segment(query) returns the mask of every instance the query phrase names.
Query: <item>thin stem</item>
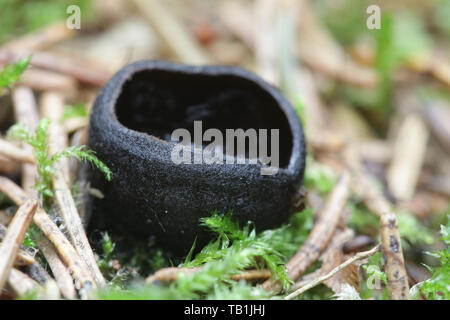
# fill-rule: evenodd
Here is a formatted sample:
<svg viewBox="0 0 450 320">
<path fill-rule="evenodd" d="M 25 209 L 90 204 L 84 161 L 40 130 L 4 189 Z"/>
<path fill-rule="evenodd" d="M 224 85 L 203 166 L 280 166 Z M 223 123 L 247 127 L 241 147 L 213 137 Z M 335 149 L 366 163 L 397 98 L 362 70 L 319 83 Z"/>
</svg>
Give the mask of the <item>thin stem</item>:
<svg viewBox="0 0 450 320">
<path fill-rule="evenodd" d="M 299 295 L 329 279 L 337 273 L 348 266 L 356 261 L 366 258 L 375 254 L 379 249 L 379 245 L 375 246 L 375 247 L 368 251 L 358 253 L 354 256 L 335 268 L 327 274 L 321 277 L 317 278 L 306 285 L 298 289 L 285 297 L 285 300 L 291 300 Z"/>
</svg>

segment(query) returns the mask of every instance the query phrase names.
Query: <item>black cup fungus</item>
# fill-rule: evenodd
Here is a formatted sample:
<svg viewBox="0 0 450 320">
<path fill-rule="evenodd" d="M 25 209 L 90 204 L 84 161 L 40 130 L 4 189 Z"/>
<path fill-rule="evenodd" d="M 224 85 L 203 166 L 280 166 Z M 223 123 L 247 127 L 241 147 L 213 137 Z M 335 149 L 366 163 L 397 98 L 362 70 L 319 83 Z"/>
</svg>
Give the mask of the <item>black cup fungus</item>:
<svg viewBox="0 0 450 320">
<path fill-rule="evenodd" d="M 105 195 L 103 199 L 91 198 L 88 206 L 94 228 L 104 228 L 134 239 L 146 239 L 154 235 L 159 244 L 180 253 L 185 253 L 192 245 L 196 237 L 199 244 L 204 243 L 212 236 L 199 225 L 199 218 L 208 216 L 214 211 L 222 213 L 233 212 L 233 216 L 242 222 L 253 221 L 258 230 L 275 227 L 286 221 L 292 211 L 297 192 L 302 182 L 305 163 L 305 147 L 302 126 L 294 109 L 278 90 L 259 77 L 241 68 L 228 66 L 191 66 L 158 61 L 139 61 L 126 66 L 114 75 L 97 97 L 90 118 L 88 144 L 113 172 L 115 178 L 109 183 L 95 170 L 90 171 L 91 186 L 100 190 Z M 170 155 L 176 143 L 170 141 L 171 133 L 176 129 L 185 128 L 194 136 L 193 122 L 202 120 L 203 132 L 210 128 L 217 128 L 225 135 L 225 129 L 279 129 L 279 171 L 273 175 L 261 175 L 261 164 L 175 164 Z"/>
</svg>

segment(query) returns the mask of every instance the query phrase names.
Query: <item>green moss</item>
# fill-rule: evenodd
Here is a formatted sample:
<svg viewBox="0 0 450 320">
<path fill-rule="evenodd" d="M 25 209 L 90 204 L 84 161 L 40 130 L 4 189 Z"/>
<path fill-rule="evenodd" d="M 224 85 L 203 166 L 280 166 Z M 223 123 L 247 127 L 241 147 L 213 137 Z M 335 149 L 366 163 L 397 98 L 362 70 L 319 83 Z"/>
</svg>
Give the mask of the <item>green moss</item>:
<svg viewBox="0 0 450 320">
<path fill-rule="evenodd" d="M 374 4 L 373 1 L 360 0 L 356 1 L 338 1 L 331 3 L 330 1 L 322 0 L 312 2 L 316 12 L 334 38 L 344 45 L 350 45 L 362 35 L 367 34 L 369 30 L 366 27 L 366 20 L 368 16 L 366 13 L 366 9 L 370 4 Z"/>
<path fill-rule="evenodd" d="M 429 245 L 433 243 L 434 239 L 432 235 L 428 229 L 424 227 L 416 217 L 412 213 L 403 211 L 397 213 L 399 231 L 400 235 L 404 241 L 402 244 L 404 250 L 410 249 L 411 245 L 415 245 L 424 244 Z"/>
<path fill-rule="evenodd" d="M 4 88 L 12 88 L 14 84 L 18 81 L 23 72 L 25 71 L 29 64 L 31 60 L 31 56 L 22 59 L 14 63 L 9 64 L 4 67 L 0 73 L 0 94 Z"/>
<path fill-rule="evenodd" d="M 358 234 L 366 234 L 375 237 L 379 234 L 379 218 L 365 207 L 363 203 L 355 201 L 351 201 L 347 204 L 347 208 L 351 213 L 349 224 Z"/>
<path fill-rule="evenodd" d="M 74 1 L 68 0 L 45 0 L 33 1 L 11 0 L 2 0 L 0 3 L 0 11 L 2 14 L 0 21 L 0 44 L 19 36 L 23 35 L 56 22 L 60 21 L 64 22 L 69 16 L 66 12 L 68 5 L 76 5 L 80 6 L 82 23 L 92 20 L 91 9 L 91 0 L 78 0 Z"/>
<path fill-rule="evenodd" d="M 65 106 L 64 111 L 61 121 L 65 122 L 64 121 L 70 118 L 74 118 L 79 117 L 84 118 L 88 117 L 88 113 L 86 104 L 84 103 L 78 103 L 80 104 Z"/>
<path fill-rule="evenodd" d="M 369 258 L 367 263 L 361 266 L 364 271 L 364 273 L 362 280 L 360 283 L 360 295 L 362 299 L 367 299 L 372 298 L 384 300 L 388 299 L 387 284 L 387 278 L 385 272 L 383 271 L 385 262 L 384 263 L 383 254 L 379 252 Z"/>
<path fill-rule="evenodd" d="M 337 178 L 332 168 L 318 162 L 314 161 L 311 156 L 307 156 L 306 167 L 304 181 L 306 188 L 314 190 L 318 192 L 322 195 L 326 195 L 332 190 L 337 181 Z"/>
<path fill-rule="evenodd" d="M 448 216 L 448 221 L 446 225 L 441 225 L 441 239 L 444 243 L 446 247 L 443 249 L 429 254 L 436 258 L 440 260 L 440 266 L 436 268 L 429 268 L 431 274 L 431 278 L 423 282 L 421 288 L 421 292 L 429 299 L 446 300 L 450 300 L 450 216 Z"/>
<path fill-rule="evenodd" d="M 285 263 L 298 249 L 305 240 L 313 225 L 313 215 L 311 210 L 307 209 L 292 216 L 290 222 L 280 228 L 258 232 L 254 228 L 251 222 L 242 227 L 232 219 L 232 214 L 222 214 L 215 213 L 210 217 L 201 220 L 201 224 L 217 234 L 217 238 L 204 247 L 199 253 L 192 257 L 192 249 L 184 262 L 180 267 L 201 267 L 201 271 L 190 275 L 179 274 L 178 279 L 169 285 L 145 285 L 140 281 L 136 282 L 124 290 L 114 286 L 101 290 L 97 294 L 100 299 L 255 299 L 268 299 L 271 295 L 260 287 L 242 281 L 238 282 L 230 280 L 232 276 L 249 268 L 267 268 L 271 270 L 274 277 L 282 282 L 286 289 L 289 284 L 285 269 Z M 165 255 L 161 252 L 153 256 L 153 263 L 166 266 Z"/>
<path fill-rule="evenodd" d="M 231 214 L 221 215 L 215 212 L 211 217 L 201 219 L 202 225 L 206 227 L 210 230 L 218 234 L 218 238 L 206 246 L 196 255 L 194 259 L 183 264 L 183 267 L 197 267 L 219 259 L 230 259 L 230 253 L 234 252 L 238 255 L 244 253 L 248 250 L 248 254 L 243 254 L 242 267 L 249 267 L 260 268 L 267 267 L 275 278 L 281 281 L 282 285 L 286 288 L 290 285 L 284 266 L 285 257 L 279 250 L 282 242 L 284 244 L 282 232 L 283 229 L 267 230 L 257 234 L 251 223 L 249 223 L 240 229 L 238 222 L 233 220 Z M 259 260 L 252 261 L 251 255 Z M 237 272 L 240 268 L 227 271 Z"/>
<path fill-rule="evenodd" d="M 20 140 L 30 145 L 33 149 L 33 153 L 36 161 L 38 172 L 35 188 L 43 198 L 45 206 L 49 207 L 49 199 L 54 196 L 52 188 L 52 177 L 54 173 L 54 164 L 60 159 L 66 157 L 74 157 L 81 161 L 87 161 L 104 173 L 107 180 L 112 180 L 112 173 L 106 165 L 95 156 L 95 152 L 89 149 L 85 146 L 73 146 L 65 149 L 52 155 L 49 154 L 48 143 L 48 135 L 47 131 L 50 123 L 49 119 L 43 118 L 40 121 L 34 133 L 29 132 L 20 122 L 14 125 L 8 130 L 8 135 L 11 139 Z"/>
</svg>

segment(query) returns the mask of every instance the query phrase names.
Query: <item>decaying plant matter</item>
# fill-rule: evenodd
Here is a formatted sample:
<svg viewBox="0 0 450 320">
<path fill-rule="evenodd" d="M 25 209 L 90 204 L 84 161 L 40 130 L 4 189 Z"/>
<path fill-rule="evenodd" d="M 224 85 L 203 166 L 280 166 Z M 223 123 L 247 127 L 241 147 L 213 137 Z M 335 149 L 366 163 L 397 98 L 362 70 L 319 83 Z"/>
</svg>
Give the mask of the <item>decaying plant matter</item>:
<svg viewBox="0 0 450 320">
<path fill-rule="evenodd" d="M 367 29 L 367 8 L 372 1 L 257 0 L 251 1 L 87 0 L 93 6 L 82 8 L 83 17 L 81 30 L 66 28 L 65 1 L 49 0 L 34 6 L 32 1 L 7 0 L 1 9 L 7 16 L 0 29 L 0 289 L 0 298 L 101 299 L 426 299 L 450 299 L 449 227 L 450 185 L 450 111 L 449 0 L 415 1 L 394 0 L 381 4 L 381 29 Z M 90 217 L 85 211 L 88 197 L 108 199 L 91 185 L 79 160 L 88 162 L 112 179 L 110 170 L 86 146 L 90 109 L 99 91 L 116 71 L 130 62 L 144 59 L 168 60 L 192 64 L 236 65 L 249 69 L 279 88 L 296 110 L 305 130 L 308 157 L 303 186 L 293 207 L 297 210 L 285 224 L 269 230 L 258 230 L 252 223 L 239 225 L 228 212 L 215 212 L 198 223 L 211 232 L 213 240 L 202 248 L 197 242 L 184 244 L 193 248 L 181 258 L 151 243 L 129 243 L 112 233 L 86 232 Z M 111 180 L 123 189 L 123 181 Z M 171 201 L 160 196 L 161 203 Z"/>
<path fill-rule="evenodd" d="M 28 200 L 21 206 L 12 220 L 0 246 L 0 288 L 2 288 L 8 278 L 11 269 L 18 253 L 20 245 L 25 237 L 25 233 L 32 220 L 34 214 L 38 205 L 36 200 Z"/>
<path fill-rule="evenodd" d="M 397 217 L 393 214 L 386 214 L 381 217 L 381 228 L 382 248 L 386 258 L 386 274 L 388 282 L 389 294 L 390 298 L 394 300 L 404 300 L 409 298 L 409 289 L 408 280 L 405 268 L 402 249 L 398 229 Z"/>
<path fill-rule="evenodd" d="M 42 232 L 52 243 L 62 259 L 66 264 L 70 271 L 75 281 L 75 285 L 78 289 L 83 288 L 91 289 L 96 286 L 84 262 L 64 235 L 52 220 L 42 208 L 38 207 L 34 216 L 33 221 Z M 22 205 L 28 198 L 23 190 L 7 178 L 0 177 L 0 190 L 18 205 Z"/>
<path fill-rule="evenodd" d="M 319 218 L 305 242 L 296 254 L 289 261 L 286 265 L 289 278 L 294 281 L 298 279 L 315 260 L 316 260 L 327 245 L 333 234 L 343 211 L 345 204 L 349 195 L 349 191 L 350 177 L 348 173 L 343 173 L 330 196 L 325 206 L 319 216 Z M 276 290 L 280 287 L 271 285 L 270 280 L 265 283 L 265 290 Z"/>
<path fill-rule="evenodd" d="M 290 300 L 294 298 L 304 292 L 312 288 L 329 279 L 337 273 L 348 266 L 356 261 L 366 258 L 374 254 L 379 250 L 378 245 L 372 249 L 368 251 L 364 252 L 360 252 L 340 265 L 335 268 L 327 274 L 323 276 L 319 277 L 315 279 L 309 283 L 293 292 L 285 297 L 285 299 Z"/>
</svg>

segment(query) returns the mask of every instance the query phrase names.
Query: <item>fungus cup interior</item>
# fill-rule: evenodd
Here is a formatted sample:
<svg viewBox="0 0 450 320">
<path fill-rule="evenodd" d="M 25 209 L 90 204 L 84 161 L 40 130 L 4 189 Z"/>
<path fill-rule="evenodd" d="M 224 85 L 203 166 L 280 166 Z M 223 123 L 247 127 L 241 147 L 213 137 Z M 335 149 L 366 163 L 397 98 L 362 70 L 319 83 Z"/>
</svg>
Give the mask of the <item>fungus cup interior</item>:
<svg viewBox="0 0 450 320">
<path fill-rule="evenodd" d="M 158 70 L 138 71 L 125 83 L 116 103 L 116 114 L 120 123 L 131 130 L 143 132 L 167 141 L 171 141 L 171 135 L 174 130 L 181 128 L 187 129 L 194 138 L 194 121 L 202 121 L 202 128 L 203 132 L 210 128 L 220 129 L 224 138 L 226 129 L 257 129 L 269 129 L 268 140 L 270 144 L 270 129 L 279 129 L 279 160 L 280 169 L 288 166 L 292 150 L 292 133 L 286 115 L 271 94 L 263 89 L 256 83 L 248 79 L 234 75 L 183 74 L 183 73 Z M 205 147 L 211 142 L 204 142 Z"/>
</svg>

